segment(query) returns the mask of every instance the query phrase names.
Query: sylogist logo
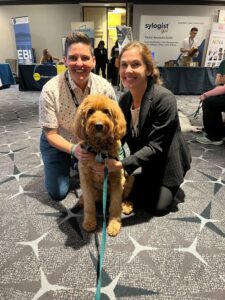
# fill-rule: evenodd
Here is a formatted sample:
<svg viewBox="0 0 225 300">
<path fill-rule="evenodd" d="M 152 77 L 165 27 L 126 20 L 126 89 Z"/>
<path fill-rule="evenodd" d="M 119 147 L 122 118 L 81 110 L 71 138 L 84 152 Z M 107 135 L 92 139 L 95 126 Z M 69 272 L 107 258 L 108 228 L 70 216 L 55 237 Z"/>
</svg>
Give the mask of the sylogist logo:
<svg viewBox="0 0 225 300">
<path fill-rule="evenodd" d="M 150 23 L 146 23 L 145 25 L 145 29 L 151 30 L 152 29 L 161 30 L 162 34 L 164 32 L 168 32 L 169 27 L 169 23 L 156 23 L 152 22 L 150 25 Z"/>
</svg>

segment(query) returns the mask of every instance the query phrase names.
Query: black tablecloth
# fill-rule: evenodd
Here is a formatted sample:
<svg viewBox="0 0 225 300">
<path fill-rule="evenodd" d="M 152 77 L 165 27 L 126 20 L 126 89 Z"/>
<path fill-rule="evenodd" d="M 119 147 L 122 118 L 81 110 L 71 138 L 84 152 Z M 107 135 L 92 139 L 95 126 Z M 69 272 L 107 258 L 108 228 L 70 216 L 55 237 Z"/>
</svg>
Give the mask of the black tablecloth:
<svg viewBox="0 0 225 300">
<path fill-rule="evenodd" d="M 15 84 L 16 83 L 14 78 L 9 64 L 7 63 L 2 63 L 4 64 L 0 64 L 0 88 L 6 88 L 10 87 L 11 84 Z"/>
<path fill-rule="evenodd" d="M 19 65 L 19 90 L 22 91 L 35 90 L 40 91 L 45 83 L 57 74 L 57 70 L 56 66 L 52 65 Z"/>
<path fill-rule="evenodd" d="M 191 95 L 200 94 L 211 89 L 215 87 L 215 80 L 216 74 L 218 70 L 217 68 L 199 67 L 159 67 L 160 73 L 164 83 L 164 86 L 170 90 L 175 94 L 179 95 Z"/>
</svg>

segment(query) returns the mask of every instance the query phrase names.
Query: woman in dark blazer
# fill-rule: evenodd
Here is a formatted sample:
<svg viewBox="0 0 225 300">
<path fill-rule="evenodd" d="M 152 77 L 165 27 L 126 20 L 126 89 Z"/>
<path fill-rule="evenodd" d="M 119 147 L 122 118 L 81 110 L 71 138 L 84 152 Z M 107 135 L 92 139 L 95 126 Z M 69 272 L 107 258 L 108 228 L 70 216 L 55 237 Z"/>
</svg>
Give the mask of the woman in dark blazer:
<svg viewBox="0 0 225 300">
<path fill-rule="evenodd" d="M 168 211 L 172 204 L 176 193 L 185 176 L 186 172 L 190 169 L 191 157 L 189 149 L 181 132 L 178 115 L 175 96 L 168 90 L 160 85 L 159 73 L 154 64 L 151 54 L 146 45 L 139 42 L 133 42 L 126 45 L 122 50 L 119 57 L 119 72 L 123 85 L 129 90 L 121 98 L 119 103 L 127 122 L 127 132 L 122 142 L 127 144 L 130 151 L 130 155 L 119 162 L 109 159 L 108 164 L 109 171 L 118 168 L 124 168 L 128 174 L 135 174 L 135 184 L 130 198 L 134 200 L 134 204 L 142 204 L 153 213 L 157 215 L 163 214 Z"/>
</svg>

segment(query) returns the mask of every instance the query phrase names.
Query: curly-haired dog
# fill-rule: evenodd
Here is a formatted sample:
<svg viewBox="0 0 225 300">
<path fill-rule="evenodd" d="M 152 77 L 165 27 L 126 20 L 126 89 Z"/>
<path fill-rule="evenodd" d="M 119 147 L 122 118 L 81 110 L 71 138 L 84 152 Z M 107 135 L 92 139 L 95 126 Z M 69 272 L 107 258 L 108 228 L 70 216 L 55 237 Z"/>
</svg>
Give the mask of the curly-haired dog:
<svg viewBox="0 0 225 300">
<path fill-rule="evenodd" d="M 125 135 L 126 127 L 126 123 L 122 111 L 116 102 L 103 95 L 89 95 L 82 102 L 78 109 L 75 120 L 75 133 L 79 139 L 83 141 L 86 148 L 95 153 L 91 159 L 85 162 L 79 161 L 79 167 L 80 181 L 82 192 L 82 199 L 84 207 L 84 220 L 82 225 L 85 230 L 89 232 L 95 230 L 97 225 L 96 216 L 96 209 L 95 202 L 101 200 L 102 196 L 103 176 L 93 173 L 91 169 L 91 165 L 96 164 L 96 155 L 107 156 L 105 157 L 118 159 L 121 144 L 120 139 Z M 123 169 L 108 173 L 109 206 L 109 219 L 107 229 L 108 234 L 112 236 L 116 236 L 121 228 L 121 222 L 122 198 L 126 198 L 131 190 L 133 177 L 128 177 L 128 180 L 125 179 Z M 132 206 L 130 202 L 123 202 L 123 212 L 129 214 L 132 210 Z"/>
</svg>

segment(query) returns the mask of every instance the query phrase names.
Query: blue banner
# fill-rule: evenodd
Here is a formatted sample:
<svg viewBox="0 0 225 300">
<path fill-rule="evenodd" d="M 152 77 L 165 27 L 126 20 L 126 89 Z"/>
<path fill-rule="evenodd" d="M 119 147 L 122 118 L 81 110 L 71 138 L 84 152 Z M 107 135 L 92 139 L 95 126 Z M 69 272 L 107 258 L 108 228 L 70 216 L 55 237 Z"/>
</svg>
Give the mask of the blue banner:
<svg viewBox="0 0 225 300">
<path fill-rule="evenodd" d="M 21 64 L 30 64 L 34 62 L 32 47 L 31 37 L 30 32 L 28 17 L 14 17 L 16 18 L 12 18 L 12 21 L 14 29 L 16 43 L 17 51 L 18 63 Z"/>
</svg>

